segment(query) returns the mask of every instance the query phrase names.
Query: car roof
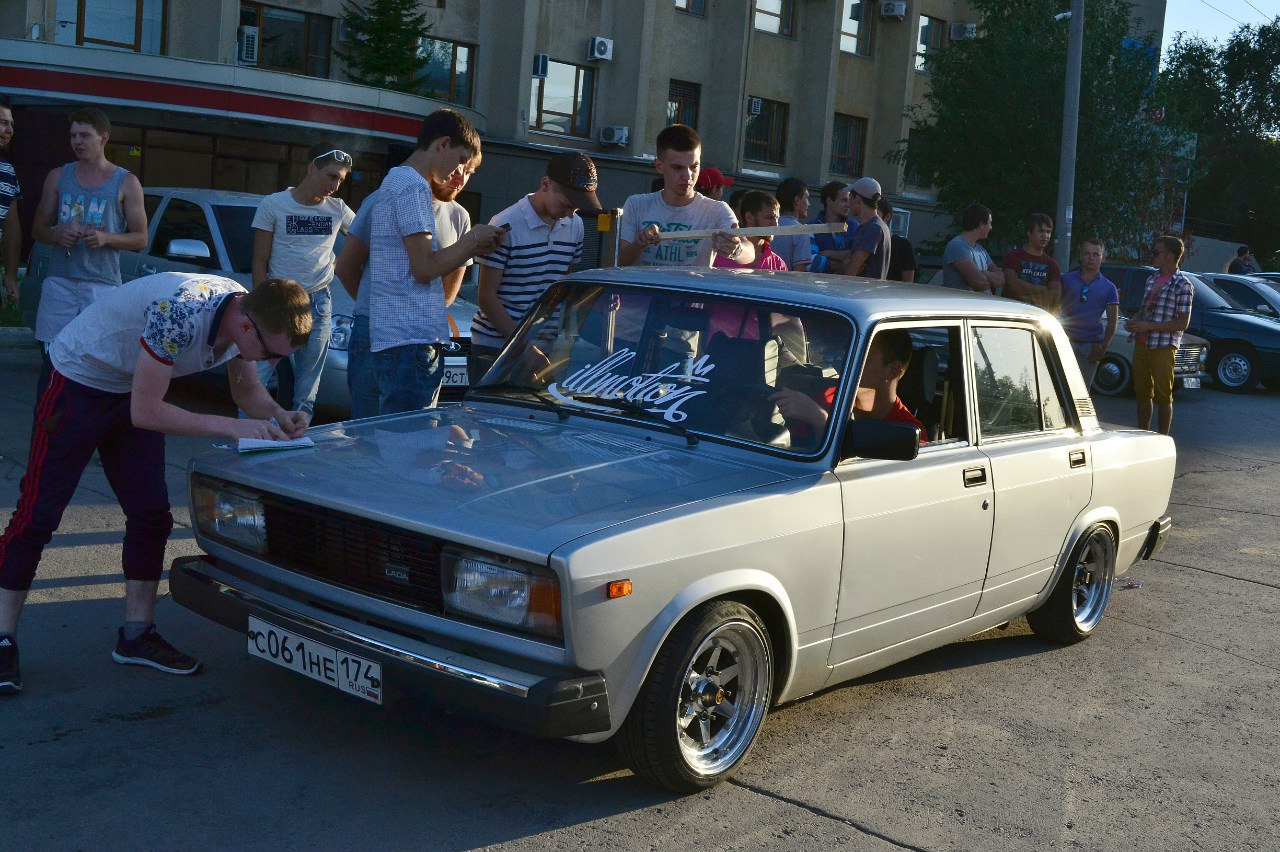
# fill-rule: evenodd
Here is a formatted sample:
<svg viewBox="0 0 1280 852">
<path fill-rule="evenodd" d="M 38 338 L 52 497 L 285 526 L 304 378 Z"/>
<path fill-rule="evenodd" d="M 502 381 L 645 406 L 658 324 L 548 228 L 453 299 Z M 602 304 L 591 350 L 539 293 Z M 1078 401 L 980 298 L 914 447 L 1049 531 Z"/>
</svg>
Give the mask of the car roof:
<svg viewBox="0 0 1280 852">
<path fill-rule="evenodd" d="M 848 276 L 795 272 L 701 268 L 636 267 L 587 269 L 570 276 L 570 280 L 587 280 L 611 284 L 656 287 L 686 292 L 693 291 L 818 307 L 847 314 L 857 319 L 871 321 L 887 318 L 958 316 L 1027 319 L 1042 321 L 1051 315 L 1039 308 L 1004 298 L 960 291 L 933 285 L 897 282 Z"/>
<path fill-rule="evenodd" d="M 216 189 L 172 187 L 145 187 L 145 194 L 172 196 L 192 200 L 201 200 L 213 204 L 223 204 L 235 206 L 252 205 L 256 207 L 265 196 L 258 194 Z"/>
</svg>

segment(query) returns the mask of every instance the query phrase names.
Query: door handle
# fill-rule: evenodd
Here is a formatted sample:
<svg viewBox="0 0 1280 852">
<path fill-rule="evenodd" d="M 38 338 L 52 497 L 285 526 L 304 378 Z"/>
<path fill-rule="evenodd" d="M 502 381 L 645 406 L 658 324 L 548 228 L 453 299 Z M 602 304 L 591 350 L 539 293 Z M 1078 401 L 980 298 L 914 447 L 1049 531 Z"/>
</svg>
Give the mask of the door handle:
<svg viewBox="0 0 1280 852">
<path fill-rule="evenodd" d="M 1086 453 L 1082 450 L 1077 450 L 1069 452 L 1069 466 L 1072 468 L 1077 468 L 1085 466 L 1086 462 Z"/>
<path fill-rule="evenodd" d="M 968 488 L 980 485 L 985 484 L 987 480 L 986 471 L 984 467 L 967 468 L 963 472 L 964 487 Z"/>
<path fill-rule="evenodd" d="M 139 265 L 139 269 L 143 274 L 148 275 L 157 274 L 158 270 L 155 266 L 143 263 Z"/>
</svg>

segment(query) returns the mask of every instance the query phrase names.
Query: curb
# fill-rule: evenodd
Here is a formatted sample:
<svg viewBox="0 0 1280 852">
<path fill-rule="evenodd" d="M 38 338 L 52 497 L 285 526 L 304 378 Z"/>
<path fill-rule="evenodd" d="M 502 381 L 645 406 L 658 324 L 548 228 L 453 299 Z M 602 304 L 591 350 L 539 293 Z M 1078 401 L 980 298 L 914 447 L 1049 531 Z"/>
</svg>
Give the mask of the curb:
<svg viewBox="0 0 1280 852">
<path fill-rule="evenodd" d="M 37 344 L 32 329 L 24 327 L 0 327 L 0 348 L 35 348 Z"/>
</svg>

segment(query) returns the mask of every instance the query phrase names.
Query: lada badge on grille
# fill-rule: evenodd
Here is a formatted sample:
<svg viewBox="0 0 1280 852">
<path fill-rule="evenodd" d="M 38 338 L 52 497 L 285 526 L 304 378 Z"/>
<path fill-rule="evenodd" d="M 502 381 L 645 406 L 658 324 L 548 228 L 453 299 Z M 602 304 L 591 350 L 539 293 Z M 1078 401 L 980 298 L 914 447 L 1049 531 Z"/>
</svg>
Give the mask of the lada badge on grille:
<svg viewBox="0 0 1280 852">
<path fill-rule="evenodd" d="M 384 567 L 384 574 L 387 578 L 403 584 L 409 585 L 410 577 L 408 572 L 401 568 L 392 566 Z"/>
</svg>

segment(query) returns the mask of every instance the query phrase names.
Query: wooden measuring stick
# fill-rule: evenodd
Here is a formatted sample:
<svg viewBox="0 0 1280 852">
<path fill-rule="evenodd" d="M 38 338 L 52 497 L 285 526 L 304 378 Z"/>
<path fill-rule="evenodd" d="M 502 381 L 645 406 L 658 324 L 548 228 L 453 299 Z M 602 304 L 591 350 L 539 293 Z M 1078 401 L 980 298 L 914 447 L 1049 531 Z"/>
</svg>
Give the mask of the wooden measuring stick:
<svg viewBox="0 0 1280 852">
<path fill-rule="evenodd" d="M 659 231 L 659 241 L 676 240 L 693 240 L 709 238 L 722 231 L 732 236 L 749 237 L 764 237 L 801 234 L 830 233 L 841 233 L 847 230 L 847 223 L 820 223 L 765 227 L 732 228 L 717 230 L 706 229 L 682 231 Z"/>
</svg>

